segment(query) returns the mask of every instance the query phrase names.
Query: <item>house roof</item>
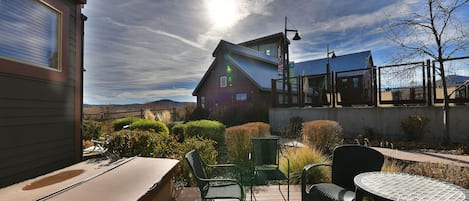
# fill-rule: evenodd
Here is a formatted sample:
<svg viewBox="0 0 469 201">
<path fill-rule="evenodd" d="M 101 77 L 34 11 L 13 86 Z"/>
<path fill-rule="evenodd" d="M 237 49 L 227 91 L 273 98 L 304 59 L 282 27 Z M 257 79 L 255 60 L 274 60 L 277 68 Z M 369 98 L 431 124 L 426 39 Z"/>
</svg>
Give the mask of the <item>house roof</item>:
<svg viewBox="0 0 469 201">
<path fill-rule="evenodd" d="M 367 68 L 374 65 L 373 64 L 371 55 L 371 51 L 365 51 L 361 52 L 344 55 L 338 56 L 335 58 L 329 58 L 330 70 L 335 72 L 342 71 Z M 295 76 L 302 75 L 307 75 L 322 74 L 326 73 L 327 58 L 320 59 L 307 61 L 295 63 Z"/>
<path fill-rule="evenodd" d="M 278 32 L 280 33 L 277 33 L 270 35 L 255 39 L 240 43 L 239 44 L 239 45 L 244 46 L 248 46 L 258 44 L 264 41 L 277 40 L 283 40 L 284 38 L 284 34 L 282 32 Z"/>
<path fill-rule="evenodd" d="M 245 47 L 221 40 L 214 51 L 212 55 L 216 58 L 221 50 L 225 53 L 223 56 L 228 62 L 232 63 L 234 67 L 238 69 L 246 75 L 248 79 L 252 81 L 260 90 L 271 90 L 271 79 L 278 77 L 277 64 L 278 61 L 277 58 L 271 57 L 250 48 Z M 196 96 L 201 87 L 208 77 L 212 69 L 216 67 L 217 57 L 211 65 L 193 92 L 193 95 Z"/>
<path fill-rule="evenodd" d="M 234 54 L 230 56 L 229 55 L 228 60 L 232 63 L 248 77 L 260 90 L 268 91 L 271 90 L 271 79 L 279 77 L 278 74 L 277 66 L 271 63 L 267 63 L 252 59 L 239 55 Z"/>
</svg>

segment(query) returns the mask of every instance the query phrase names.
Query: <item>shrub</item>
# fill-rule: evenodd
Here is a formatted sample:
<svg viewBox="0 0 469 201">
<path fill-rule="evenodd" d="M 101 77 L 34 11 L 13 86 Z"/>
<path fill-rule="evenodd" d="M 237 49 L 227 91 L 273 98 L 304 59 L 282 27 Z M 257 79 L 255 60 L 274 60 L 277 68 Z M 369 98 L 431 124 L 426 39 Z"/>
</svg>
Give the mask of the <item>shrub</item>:
<svg viewBox="0 0 469 201">
<path fill-rule="evenodd" d="M 387 158 L 384 162 L 382 167 L 381 171 L 386 172 L 401 172 L 402 170 L 402 168 L 400 164 L 399 165 L 397 160 Z"/>
<path fill-rule="evenodd" d="M 156 133 L 152 131 L 132 130 L 122 130 L 112 133 L 108 138 L 108 142 L 107 147 L 110 152 L 122 157 L 142 156 L 143 157 L 168 157 L 171 153 L 170 149 L 171 145 L 171 139 L 168 133 Z"/>
<path fill-rule="evenodd" d="M 270 125 L 268 123 L 260 122 L 250 122 L 252 123 L 247 123 L 242 125 L 242 126 L 247 127 L 254 127 L 258 128 L 258 132 L 255 137 L 266 137 L 270 136 Z"/>
<path fill-rule="evenodd" d="M 156 133 L 160 133 L 169 134 L 169 131 L 167 127 L 163 122 L 159 121 L 149 120 L 142 119 L 137 121 L 136 121 L 131 124 L 130 127 L 131 130 L 143 130 L 147 131 L 151 129 L 155 131 Z"/>
<path fill-rule="evenodd" d="M 284 157 L 280 157 L 280 169 L 286 176 L 288 168 L 288 162 L 286 158 L 288 158 L 290 162 L 290 182 L 293 184 L 301 184 L 301 176 L 304 166 L 308 164 L 319 163 L 323 163 L 330 164 L 330 162 L 325 155 L 316 149 L 312 149 L 308 147 L 304 147 L 300 148 L 289 149 L 284 151 Z M 313 169 L 309 171 L 308 178 L 309 183 L 314 183 L 325 182 L 330 181 L 330 167 L 319 167 Z"/>
<path fill-rule="evenodd" d="M 129 125 L 136 121 L 141 120 L 141 118 L 137 117 L 124 117 L 126 118 L 122 118 L 115 120 L 113 123 L 112 122 L 114 131 L 117 131 L 122 130 L 125 125 Z"/>
<path fill-rule="evenodd" d="M 206 119 L 209 117 L 209 113 L 208 110 L 206 110 L 200 107 L 198 107 L 192 110 L 192 107 L 186 107 L 186 118 L 185 116 L 186 121 L 193 121 L 197 120 Z"/>
<path fill-rule="evenodd" d="M 239 162 L 248 160 L 248 155 L 251 149 L 251 138 L 258 137 L 265 137 L 270 136 L 270 128 L 269 124 L 260 122 L 252 122 L 254 123 L 249 123 L 238 126 L 234 126 L 226 129 L 226 143 L 228 151 L 228 154 L 231 160 L 235 162 Z"/>
<path fill-rule="evenodd" d="M 292 138 L 300 138 L 302 133 L 302 125 L 304 121 L 303 118 L 296 116 L 289 119 L 289 123 L 287 135 L 283 137 Z"/>
<path fill-rule="evenodd" d="M 406 118 L 402 120 L 401 121 L 401 127 L 403 130 L 406 136 L 409 141 L 415 141 L 421 139 L 425 131 L 424 129 L 426 126 L 428 122 L 428 118 L 422 115 L 411 115 Z"/>
<path fill-rule="evenodd" d="M 185 154 L 194 149 L 198 150 L 201 157 L 204 162 L 208 164 L 217 164 L 216 157 L 217 159 L 218 154 L 214 147 L 215 141 L 198 137 L 187 137 L 183 143 L 176 143 L 174 147 L 176 158 L 180 160 L 179 164 L 181 168 L 180 174 L 178 176 L 176 181 L 181 182 L 184 184 L 189 184 L 193 187 L 196 183 L 195 178 L 191 178 L 191 170 L 188 164 L 185 159 Z"/>
<path fill-rule="evenodd" d="M 147 120 L 155 120 L 155 115 L 148 109 L 147 108 L 144 112 L 144 118 Z"/>
<path fill-rule="evenodd" d="M 97 121 L 91 120 L 84 120 L 83 123 L 83 140 L 86 140 L 99 139 L 99 138 L 104 130 L 104 126 L 103 123 Z"/>
<path fill-rule="evenodd" d="M 466 189 L 469 188 L 469 168 L 467 167 L 459 166 L 455 164 L 430 163 L 422 162 L 416 162 L 407 165 L 402 172 L 410 174 L 420 175 L 437 179 L 441 180 L 461 186 Z"/>
<path fill-rule="evenodd" d="M 315 149 L 320 150 L 324 153 L 328 155 L 332 153 L 335 147 L 343 143 L 344 140 L 342 136 L 342 128 L 337 122 L 329 120 L 318 120 L 314 121 L 306 122 L 303 125 L 303 142 L 307 144 L 311 147 Z"/>
<path fill-rule="evenodd" d="M 178 142 L 183 142 L 184 140 L 185 132 L 187 125 L 183 124 L 178 124 L 174 125 L 171 129 L 171 131 L 172 135 L 176 137 Z"/>
<path fill-rule="evenodd" d="M 186 128 L 185 132 L 186 136 L 191 137 L 198 136 L 213 140 L 217 143 L 216 146 L 217 147 L 224 145 L 225 139 L 225 126 L 221 123 L 217 121 L 205 120 L 200 120 L 196 121 L 193 121 L 186 123 Z"/>
<path fill-rule="evenodd" d="M 166 110 L 159 112 L 157 112 L 156 116 L 158 120 L 166 124 L 170 123 L 172 119 L 170 111 Z"/>
</svg>

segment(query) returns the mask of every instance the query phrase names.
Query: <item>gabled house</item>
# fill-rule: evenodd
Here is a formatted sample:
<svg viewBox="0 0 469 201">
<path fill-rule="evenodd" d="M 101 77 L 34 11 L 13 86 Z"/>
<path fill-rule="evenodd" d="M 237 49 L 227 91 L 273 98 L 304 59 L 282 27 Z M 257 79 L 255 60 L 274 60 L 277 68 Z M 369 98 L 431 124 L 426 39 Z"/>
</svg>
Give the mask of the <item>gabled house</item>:
<svg viewBox="0 0 469 201">
<path fill-rule="evenodd" d="M 192 95 L 197 96 L 197 106 L 208 111 L 212 119 L 219 120 L 229 125 L 251 121 L 268 121 L 268 111 L 271 106 L 271 79 L 275 78 L 279 78 L 277 66 L 278 64 L 278 56 L 281 51 L 284 37 L 282 33 L 280 33 L 247 42 L 238 45 L 222 40 L 213 52 L 215 59 L 195 89 Z"/>
<path fill-rule="evenodd" d="M 0 100 L 0 160 L 0 187 L 5 186 L 67 166 L 82 160 L 81 120 L 83 85 L 83 34 L 85 17 L 81 12 L 82 7 L 87 0 L 8 0 L 0 2 L 0 85 L 1 89 Z"/>
</svg>

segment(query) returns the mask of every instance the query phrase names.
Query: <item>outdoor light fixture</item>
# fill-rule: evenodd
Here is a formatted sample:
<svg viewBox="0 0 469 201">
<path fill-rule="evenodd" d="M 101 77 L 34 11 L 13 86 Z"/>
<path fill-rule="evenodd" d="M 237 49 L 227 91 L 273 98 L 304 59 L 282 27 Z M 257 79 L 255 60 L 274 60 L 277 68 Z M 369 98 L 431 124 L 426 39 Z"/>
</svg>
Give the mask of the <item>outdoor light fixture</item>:
<svg viewBox="0 0 469 201">
<path fill-rule="evenodd" d="M 284 44 L 283 53 L 282 55 L 284 59 L 283 62 L 283 91 L 285 91 L 285 84 L 287 85 L 288 95 L 288 104 L 292 104 L 291 91 L 290 75 L 289 56 L 289 49 L 288 47 L 290 43 L 287 37 L 287 33 L 290 32 L 295 32 L 295 34 L 293 38 L 293 40 L 301 40 L 301 38 L 299 35 L 298 30 L 294 29 L 287 29 L 287 16 L 285 16 L 284 38 Z"/>
</svg>

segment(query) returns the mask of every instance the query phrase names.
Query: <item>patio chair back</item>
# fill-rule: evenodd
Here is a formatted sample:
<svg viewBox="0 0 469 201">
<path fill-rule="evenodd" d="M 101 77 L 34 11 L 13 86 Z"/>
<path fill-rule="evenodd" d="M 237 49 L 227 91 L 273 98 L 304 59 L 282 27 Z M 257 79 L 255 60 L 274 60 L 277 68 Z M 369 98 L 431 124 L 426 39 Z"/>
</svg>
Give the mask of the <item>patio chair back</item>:
<svg viewBox="0 0 469 201">
<path fill-rule="evenodd" d="M 351 191 L 355 191 L 354 178 L 357 175 L 364 172 L 380 171 L 384 160 L 384 156 L 379 152 L 371 148 L 363 146 L 357 145 L 343 145 L 336 148 L 333 153 L 332 170 L 332 183 L 338 185 Z"/>
<path fill-rule="evenodd" d="M 193 175 L 195 178 L 198 186 L 200 190 L 200 192 L 204 192 L 206 190 L 205 187 L 208 183 L 207 181 L 203 181 L 203 179 L 208 179 L 208 176 L 205 169 L 205 164 L 201 158 L 197 150 L 194 149 L 186 154 L 185 157 L 192 171 Z"/>
<path fill-rule="evenodd" d="M 275 136 L 270 136 L 272 137 L 264 138 L 253 138 L 251 139 L 252 145 L 252 149 L 251 156 L 255 164 L 255 166 L 278 166 L 279 164 L 279 138 Z"/>
</svg>

